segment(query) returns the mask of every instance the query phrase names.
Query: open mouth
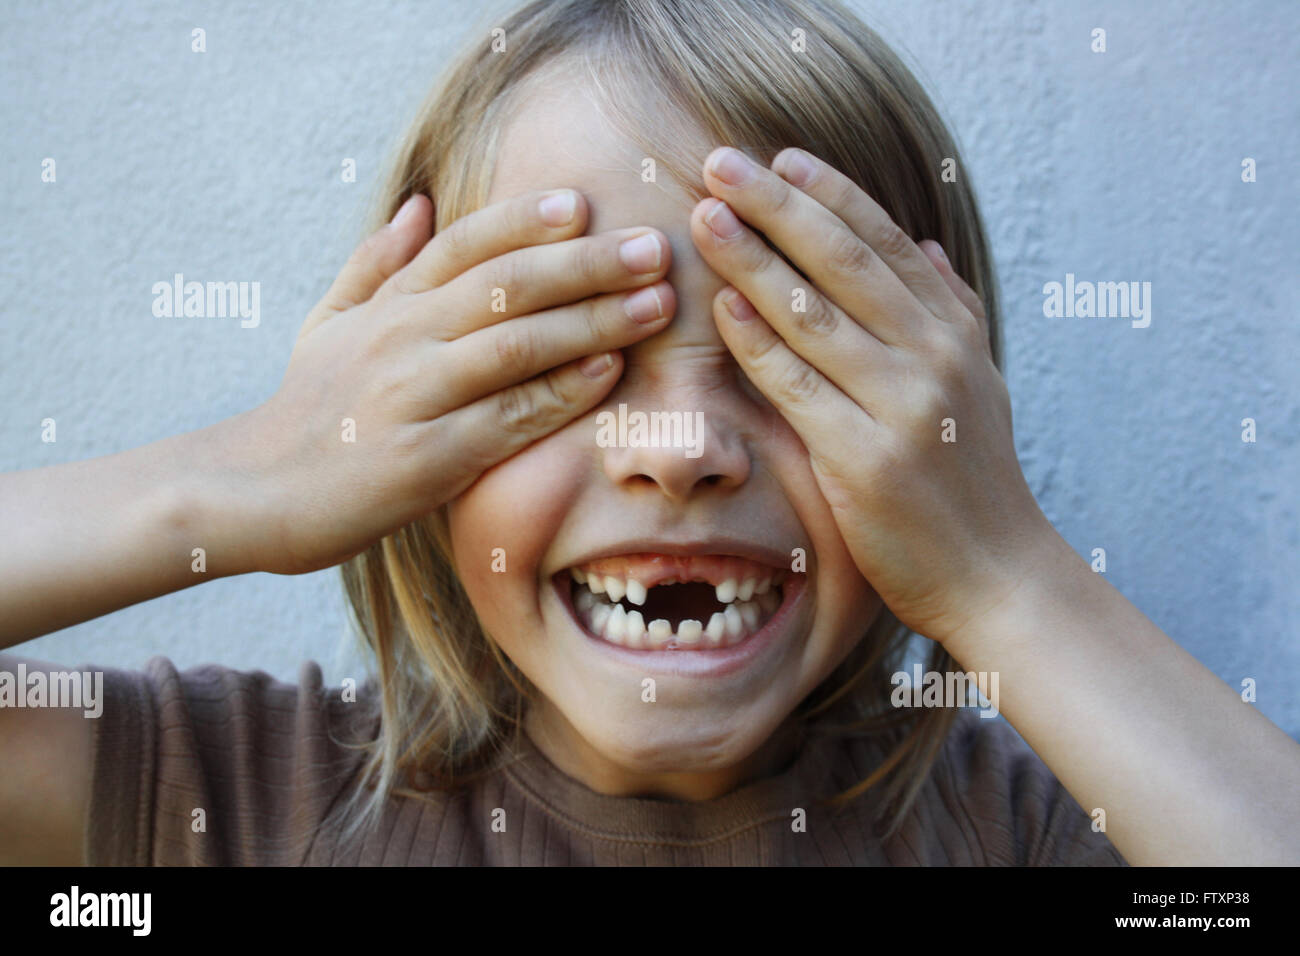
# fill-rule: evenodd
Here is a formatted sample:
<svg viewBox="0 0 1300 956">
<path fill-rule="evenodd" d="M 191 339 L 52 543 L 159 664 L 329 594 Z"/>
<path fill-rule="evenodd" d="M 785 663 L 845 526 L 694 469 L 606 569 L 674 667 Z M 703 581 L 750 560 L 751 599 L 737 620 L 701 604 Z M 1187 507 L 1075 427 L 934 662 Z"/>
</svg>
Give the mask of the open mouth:
<svg viewBox="0 0 1300 956">
<path fill-rule="evenodd" d="M 596 561 L 560 573 L 568 580 L 571 603 L 576 617 L 591 635 L 612 644 L 633 649 L 658 650 L 693 650 L 731 647 L 758 633 L 783 604 L 783 584 L 790 572 L 733 556 L 698 556 L 636 555 Z"/>
</svg>

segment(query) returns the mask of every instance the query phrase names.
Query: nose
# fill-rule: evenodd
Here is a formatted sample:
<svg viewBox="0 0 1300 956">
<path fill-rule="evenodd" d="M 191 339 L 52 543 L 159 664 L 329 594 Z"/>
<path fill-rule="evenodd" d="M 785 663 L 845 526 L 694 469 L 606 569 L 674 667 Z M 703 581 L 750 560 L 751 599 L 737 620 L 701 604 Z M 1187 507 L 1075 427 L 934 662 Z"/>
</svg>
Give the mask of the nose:
<svg viewBox="0 0 1300 956">
<path fill-rule="evenodd" d="M 601 442 L 605 475 L 614 485 L 631 490 L 639 485 L 656 489 L 675 504 L 685 504 L 703 488 L 733 489 L 742 485 L 749 477 L 751 466 L 749 453 L 735 429 L 727 427 L 723 410 L 710 411 L 699 407 L 650 408 L 621 402 L 618 407 L 602 411 L 597 423 L 609 426 Z"/>
</svg>

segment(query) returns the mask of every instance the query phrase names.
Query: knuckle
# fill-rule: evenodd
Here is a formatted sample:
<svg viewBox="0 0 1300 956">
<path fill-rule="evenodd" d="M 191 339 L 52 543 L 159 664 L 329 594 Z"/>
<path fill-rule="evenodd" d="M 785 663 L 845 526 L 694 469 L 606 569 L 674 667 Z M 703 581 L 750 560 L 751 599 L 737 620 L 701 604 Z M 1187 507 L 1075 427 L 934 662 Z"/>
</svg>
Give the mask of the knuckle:
<svg viewBox="0 0 1300 956">
<path fill-rule="evenodd" d="M 390 319 L 377 322 L 370 326 L 361 350 L 361 356 L 363 360 L 376 366 L 378 370 L 392 371 L 391 357 L 401 355 L 405 337 L 405 329 L 402 323 Z"/>
<path fill-rule="evenodd" d="M 500 367 L 516 377 L 524 377 L 530 373 L 537 356 L 538 349 L 535 337 L 527 328 L 512 328 L 507 325 L 499 328 L 495 341 L 495 354 Z"/>
<path fill-rule="evenodd" d="M 778 335 L 771 335 L 762 338 L 759 342 L 749 346 L 746 351 L 749 364 L 761 370 L 771 366 L 781 354 L 779 347 L 783 342 Z"/>
<path fill-rule="evenodd" d="M 549 417 L 553 417 L 563 411 L 572 408 L 576 402 L 576 391 L 569 386 L 577 380 L 571 376 L 567 376 L 557 371 L 549 373 L 542 378 L 539 387 L 544 388 L 545 406 Z"/>
<path fill-rule="evenodd" d="M 910 237 L 895 223 L 891 220 L 882 226 L 876 236 L 873 244 L 878 250 L 882 258 L 893 259 L 902 257 L 912 245 Z"/>
<path fill-rule="evenodd" d="M 782 370 L 778 386 L 782 394 L 797 402 L 808 402 L 814 400 L 820 391 L 820 374 L 804 361 L 795 359 Z"/>
<path fill-rule="evenodd" d="M 930 371 L 919 372 L 912 376 L 906 391 L 906 400 L 903 405 L 905 418 L 914 426 L 924 431 L 937 424 L 947 414 L 946 410 L 948 405 L 947 395 L 941 384 Z"/>
<path fill-rule="evenodd" d="M 929 362 L 935 380 L 945 386 L 960 381 L 964 373 L 965 361 L 965 347 L 953 335 L 939 335 L 929 350 Z"/>
<path fill-rule="evenodd" d="M 611 333 L 625 328 L 627 320 L 622 304 L 626 294 L 618 293 L 595 298 L 591 298 L 575 304 L 572 309 L 575 319 L 583 324 L 583 341 L 595 345 L 602 345 L 606 339 L 613 339 Z"/>
<path fill-rule="evenodd" d="M 849 230 L 842 229 L 837 231 L 831 243 L 826 262 L 829 270 L 838 277 L 853 278 L 868 270 L 874 258 L 874 254 L 870 247 Z"/>
<path fill-rule="evenodd" d="M 808 290 L 806 311 L 793 313 L 793 320 L 798 332 L 809 335 L 825 336 L 833 332 L 839 323 L 839 318 L 826 299 L 814 290 Z"/>
<path fill-rule="evenodd" d="M 527 249 L 499 257 L 494 261 L 491 274 L 491 287 L 505 289 L 510 300 L 514 298 L 514 293 L 526 287 L 531 278 L 532 270 L 528 261 Z"/>
<path fill-rule="evenodd" d="M 500 426 L 508 432 L 519 434 L 531 434 L 537 430 L 543 416 L 543 412 L 535 383 L 528 383 L 506 389 L 499 393 L 498 403 L 498 417 Z"/>
<path fill-rule="evenodd" d="M 378 406 L 394 410 L 403 418 L 409 415 L 419 415 L 418 411 L 425 402 L 425 390 L 421 387 L 424 380 L 419 369 L 407 361 L 394 367 L 389 374 L 383 376 L 379 381 L 380 390 L 373 396 Z"/>
<path fill-rule="evenodd" d="M 573 246 L 570 258 L 570 271 L 584 284 L 591 284 L 598 281 L 611 271 L 610 260 L 617 262 L 617 242 L 612 243 L 580 241 Z"/>
<path fill-rule="evenodd" d="M 985 320 L 973 314 L 968 310 L 962 310 L 952 324 L 958 336 L 964 347 L 976 349 L 984 348 L 989 345 L 990 330 Z"/>
<path fill-rule="evenodd" d="M 761 273 L 767 270 L 774 260 L 774 255 L 770 248 L 759 238 L 751 235 L 737 245 L 734 252 L 737 260 L 736 264 L 738 268 L 744 271 L 756 273 Z"/>
<path fill-rule="evenodd" d="M 783 216 L 793 211 L 792 209 L 795 191 L 795 187 L 776 177 L 774 181 L 769 181 L 769 187 L 766 199 L 769 214 L 775 217 Z"/>
<path fill-rule="evenodd" d="M 841 174 L 837 173 L 830 178 L 827 186 L 831 210 L 849 210 L 859 199 L 860 189 L 854 181 Z"/>
<path fill-rule="evenodd" d="M 463 218 L 451 224 L 439 234 L 439 250 L 442 258 L 449 266 L 458 267 L 468 262 L 471 252 L 470 226 L 467 218 Z"/>
</svg>

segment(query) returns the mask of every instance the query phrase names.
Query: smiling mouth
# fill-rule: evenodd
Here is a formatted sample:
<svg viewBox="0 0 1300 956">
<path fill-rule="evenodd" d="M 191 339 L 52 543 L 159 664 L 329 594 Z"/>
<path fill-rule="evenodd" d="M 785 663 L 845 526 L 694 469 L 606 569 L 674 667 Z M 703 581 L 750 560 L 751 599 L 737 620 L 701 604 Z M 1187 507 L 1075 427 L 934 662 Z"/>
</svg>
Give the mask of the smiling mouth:
<svg viewBox="0 0 1300 956">
<path fill-rule="evenodd" d="M 593 637 L 622 647 L 646 650 L 702 650 L 734 647 L 760 631 L 783 604 L 783 584 L 790 572 L 734 557 L 710 556 L 691 558 L 652 556 L 641 558 L 606 559 L 560 573 L 567 581 L 574 615 Z"/>
</svg>

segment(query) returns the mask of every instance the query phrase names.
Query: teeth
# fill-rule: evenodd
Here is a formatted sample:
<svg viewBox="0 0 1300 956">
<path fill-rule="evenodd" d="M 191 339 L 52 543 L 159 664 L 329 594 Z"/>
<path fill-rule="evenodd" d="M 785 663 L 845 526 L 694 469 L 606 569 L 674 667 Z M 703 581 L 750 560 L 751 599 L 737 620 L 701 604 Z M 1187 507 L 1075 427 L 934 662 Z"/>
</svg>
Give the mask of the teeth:
<svg viewBox="0 0 1300 956">
<path fill-rule="evenodd" d="M 696 644 L 700 642 L 702 634 L 702 625 L 698 620 L 690 619 L 686 619 L 679 624 L 677 632 L 677 639 L 679 643 L 689 645 Z"/>
<path fill-rule="evenodd" d="M 742 617 L 734 604 L 728 604 L 724 612 L 727 643 L 729 645 L 737 642 L 744 632 L 744 625 Z"/>
<path fill-rule="evenodd" d="M 590 574 L 573 567 L 570 575 L 582 586 L 574 589 L 573 606 L 591 633 L 617 645 L 638 649 L 659 649 L 667 647 L 695 647 L 716 648 L 733 646 L 757 631 L 778 609 L 781 603 L 780 585 L 784 575 L 777 573 L 766 578 L 728 579 L 715 586 L 715 595 L 724 608 L 710 616 L 706 625 L 695 619 L 682 620 L 674 633 L 670 620 L 659 618 L 647 622 L 642 612 L 619 603 L 625 596 L 629 605 L 645 606 L 649 590 L 642 582 L 610 575 Z M 659 583 L 666 585 L 680 582 L 673 578 Z"/>
<path fill-rule="evenodd" d="M 626 591 L 626 595 L 629 601 L 634 604 L 639 606 L 644 605 L 647 598 L 647 590 L 644 585 L 634 579 L 630 579 L 627 583 Z"/>
<path fill-rule="evenodd" d="M 626 630 L 625 645 L 632 648 L 640 648 L 644 646 L 644 640 L 646 633 L 646 626 L 641 612 L 636 609 L 626 614 Z"/>
<path fill-rule="evenodd" d="M 609 615 L 604 628 L 604 635 L 606 639 L 616 644 L 624 644 L 626 638 L 627 622 L 627 614 L 622 605 L 614 605 L 613 609 Z"/>
<path fill-rule="evenodd" d="M 705 643 L 712 648 L 721 646 L 725 635 L 726 625 L 726 620 L 724 612 L 715 612 L 711 617 L 705 631 Z"/>
<path fill-rule="evenodd" d="M 651 621 L 648 628 L 649 644 L 652 646 L 660 646 L 668 643 L 672 637 L 672 631 L 670 622 L 661 618 Z"/>
</svg>

